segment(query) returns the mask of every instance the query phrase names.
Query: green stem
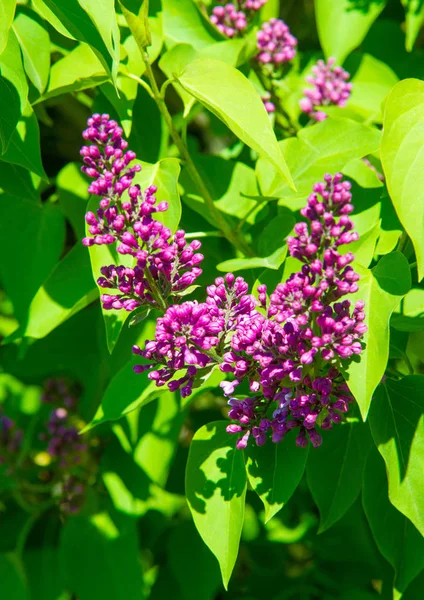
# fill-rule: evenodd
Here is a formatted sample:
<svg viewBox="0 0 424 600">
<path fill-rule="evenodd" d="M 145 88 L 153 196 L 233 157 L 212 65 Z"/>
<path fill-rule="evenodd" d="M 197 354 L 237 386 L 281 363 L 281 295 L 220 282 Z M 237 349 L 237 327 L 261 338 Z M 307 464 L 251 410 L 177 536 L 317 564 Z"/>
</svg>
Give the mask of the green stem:
<svg viewBox="0 0 424 600">
<path fill-rule="evenodd" d="M 408 242 L 408 234 L 404 231 L 403 231 L 399 240 L 396 250 L 400 252 L 404 252 Z"/>
<path fill-rule="evenodd" d="M 191 157 L 187 148 L 175 127 L 170 113 L 166 105 L 164 98 L 159 89 L 153 72 L 150 63 L 148 54 L 145 50 L 143 58 L 146 68 L 146 75 L 150 84 L 154 99 L 166 123 L 172 138 L 179 151 L 181 157 L 185 163 L 191 178 L 203 199 L 211 215 L 227 239 L 241 252 L 247 256 L 254 256 L 254 252 L 248 245 L 244 237 L 236 233 L 231 225 L 226 220 L 222 214 L 215 206 L 213 199 L 203 181 Z M 135 75 L 131 77 L 135 80 Z"/>
</svg>

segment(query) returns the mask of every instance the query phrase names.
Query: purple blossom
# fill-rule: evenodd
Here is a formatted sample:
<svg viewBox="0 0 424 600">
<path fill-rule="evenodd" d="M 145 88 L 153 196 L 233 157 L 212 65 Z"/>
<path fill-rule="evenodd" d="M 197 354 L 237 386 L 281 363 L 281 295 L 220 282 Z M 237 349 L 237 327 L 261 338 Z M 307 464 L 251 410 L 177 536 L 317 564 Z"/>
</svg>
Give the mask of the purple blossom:
<svg viewBox="0 0 424 600">
<path fill-rule="evenodd" d="M 14 420 L 0 412 L 0 466 L 4 464 L 8 467 L 9 474 L 14 468 L 13 466 L 17 458 L 20 451 L 23 439 L 23 430 L 19 428 Z M 3 409 L 0 405 L 0 411 Z"/>
<path fill-rule="evenodd" d="M 268 114 L 272 114 L 276 111 L 276 107 L 274 103 L 271 100 L 271 95 L 268 93 L 260 97 Z"/>
<path fill-rule="evenodd" d="M 83 239 L 84 246 L 116 244 L 116 251 L 122 256 L 134 257 L 133 266 L 105 265 L 101 270 L 101 276 L 97 283 L 102 288 L 117 291 L 113 294 L 104 293 L 101 298 L 104 310 L 119 309 L 130 311 L 142 305 L 163 309 L 169 297 L 185 290 L 192 285 L 202 272 L 199 266 L 204 256 L 198 252 L 202 244 L 197 240 L 187 243 L 183 229 L 173 235 L 169 228 L 154 217 L 168 210 L 168 203 L 164 201 L 158 203 L 156 197 L 157 187 L 153 185 L 142 191 L 138 185 L 132 185 L 132 179 L 142 167 L 138 164 L 131 168 L 127 165 L 137 157 L 133 151 L 122 152 L 128 145 L 122 138 L 122 129 L 106 115 L 93 115 L 88 121 L 89 126 L 83 135 L 95 144 L 80 149 L 85 163 L 81 170 L 96 180 L 89 187 L 89 192 L 101 196 L 98 211 L 86 213 L 89 236 Z"/>
<path fill-rule="evenodd" d="M 42 395 L 41 396 L 41 401 L 47 404 L 53 404 L 61 407 L 63 406 L 69 410 L 75 410 L 78 402 L 81 391 L 76 383 L 63 377 L 58 378 L 52 378 L 48 379 L 44 382 Z"/>
<path fill-rule="evenodd" d="M 83 455 L 87 450 L 87 445 L 80 436 L 78 430 L 71 422 L 69 412 L 63 407 L 52 410 L 47 426 L 47 433 L 42 435 L 42 439 L 47 441 L 47 451 L 51 456 L 59 461 L 59 466 L 65 469 L 77 464 L 81 463 Z"/>
<path fill-rule="evenodd" d="M 263 24 L 261 29 L 257 34 L 257 43 L 258 53 L 256 56 L 258 62 L 264 65 L 268 64 L 279 65 L 293 60 L 296 54 L 297 39 L 291 34 L 289 28 L 282 20 L 274 18 Z"/>
<path fill-rule="evenodd" d="M 247 18 L 246 14 L 243 10 L 239 10 L 233 3 L 229 3 L 224 6 L 217 6 L 213 8 L 210 18 L 211 23 L 214 24 L 221 33 L 230 38 L 237 36 L 247 28 Z"/>
<path fill-rule="evenodd" d="M 305 97 L 300 100 L 300 107 L 302 111 L 317 121 L 321 121 L 327 118 L 326 113 L 316 108 L 333 105 L 341 107 L 345 106 L 352 90 L 352 83 L 347 81 L 351 75 L 340 66 L 335 66 L 335 59 L 330 57 L 326 63 L 320 59 L 312 69 L 313 75 L 307 76 L 306 81 L 314 87 L 308 88 L 303 91 Z"/>
</svg>

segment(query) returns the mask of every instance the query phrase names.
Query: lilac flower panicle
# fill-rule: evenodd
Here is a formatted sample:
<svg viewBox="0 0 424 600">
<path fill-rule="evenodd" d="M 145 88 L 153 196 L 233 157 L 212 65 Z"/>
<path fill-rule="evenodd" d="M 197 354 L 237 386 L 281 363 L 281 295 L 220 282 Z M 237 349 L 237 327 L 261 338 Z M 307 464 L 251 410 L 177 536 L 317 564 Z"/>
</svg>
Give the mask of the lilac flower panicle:
<svg viewBox="0 0 424 600">
<path fill-rule="evenodd" d="M 312 74 L 306 78 L 307 82 L 313 86 L 303 91 L 305 97 L 300 100 L 300 109 L 316 121 L 321 121 L 327 118 L 326 113 L 316 109 L 330 105 L 344 107 L 351 94 L 352 84 L 347 81 L 351 75 L 340 66 L 335 66 L 335 59 L 330 57 L 326 63 L 320 59 L 312 69 Z"/>
<path fill-rule="evenodd" d="M 22 429 L 19 428 L 14 420 L 3 413 L 1 405 L 0 406 L 0 466 L 5 465 L 9 474 L 13 472 L 15 463 L 18 457 L 22 444 L 24 434 Z"/>
<path fill-rule="evenodd" d="M 89 146 L 82 146 L 81 153 L 84 161 L 83 172 L 95 180 L 89 187 L 89 192 L 101 197 L 98 211 L 85 214 L 90 233 L 82 242 L 86 246 L 115 244 L 118 254 L 134 258 L 132 267 L 105 265 L 97 282 L 106 292 L 100 297 L 105 310 L 113 309 L 131 311 L 143 304 L 158 309 L 168 297 L 183 291 L 192 285 L 202 272 L 199 266 L 203 260 L 203 255 L 198 252 L 201 246 L 200 241 L 194 240 L 187 243 L 183 229 L 174 234 L 155 217 L 168 210 L 168 203 L 164 201 L 158 202 L 156 197 L 157 187 L 152 185 L 143 191 L 132 180 L 142 167 L 138 164 L 129 166 L 137 156 L 130 150 L 126 151 L 127 143 L 122 137 L 122 129 L 106 115 L 95 114 L 88 121 L 88 127 L 82 137 L 94 143 Z"/>
<path fill-rule="evenodd" d="M 129 162 L 124 164 L 107 147 L 124 149 L 120 129 L 106 116 L 95 115 L 89 122 L 89 138 L 95 140 L 97 150 L 84 151 L 94 163 L 86 164 L 86 174 L 102 181 L 100 209 L 86 216 L 92 243 L 116 243 L 118 253 L 132 257 L 134 266 L 104 266 L 97 284 L 109 292 L 102 295 L 103 308 L 133 310 L 142 304 L 161 309 L 163 316 L 157 319 L 154 339 L 133 347 L 133 353 L 143 360 L 133 368 L 136 373 L 146 372 L 150 380 L 173 391 L 180 390 L 182 396 L 189 396 L 204 372 L 217 367 L 229 378 L 220 384 L 229 405 L 229 417 L 233 420 L 227 432 L 238 435 L 237 448 L 244 448 L 253 440 L 259 447 L 269 439 L 278 444 L 292 428 L 297 431 L 296 443 L 303 448 L 310 443 L 317 448 L 322 442 L 320 430 L 330 429 L 342 421 L 353 398 L 341 372 L 341 366 L 362 352 L 362 338 L 366 331 L 364 305 L 360 299 L 353 306 L 347 296 L 357 292 L 359 276 L 352 267 L 354 255 L 344 248 L 359 239 L 349 215 L 353 212 L 351 186 L 340 174 L 324 176 L 324 181 L 315 184 L 301 215 L 306 221 L 295 224 L 294 235 L 286 239 L 290 255 L 302 263 L 301 269 L 271 291 L 262 283 L 252 296 L 245 280 L 228 273 L 207 287 L 205 302 L 179 300 L 178 293 L 192 284 L 201 272 L 198 266 L 203 259 L 198 240 L 187 244 L 184 230 L 172 234 L 154 215 L 167 209 L 167 204 L 156 200 L 153 186 L 143 192 L 130 182 Z M 82 450 L 67 419 L 67 410 L 59 407 L 51 416 L 49 452 L 66 463 Z M 282 57 L 278 43 L 265 47 L 265 35 L 261 36 L 264 50 L 277 65 L 294 55 L 296 43 L 283 22 L 273 20 L 262 30 L 276 36 L 288 52 Z M 238 388 L 250 391 L 236 397 Z M 343 76 L 339 68 L 334 68 L 335 77 Z"/>
<path fill-rule="evenodd" d="M 227 37 L 232 38 L 243 34 L 248 27 L 250 21 L 254 14 L 258 12 L 268 0 L 235 0 L 229 3 L 224 0 L 218 0 L 221 4 L 214 7 L 210 16 L 211 23 L 216 26 L 219 31 Z"/>
<path fill-rule="evenodd" d="M 257 44 L 258 52 L 256 56 L 257 61 L 264 65 L 270 64 L 277 66 L 292 61 L 296 54 L 297 39 L 291 34 L 288 26 L 280 19 L 274 18 L 263 24 L 261 29 L 257 34 Z"/>
</svg>

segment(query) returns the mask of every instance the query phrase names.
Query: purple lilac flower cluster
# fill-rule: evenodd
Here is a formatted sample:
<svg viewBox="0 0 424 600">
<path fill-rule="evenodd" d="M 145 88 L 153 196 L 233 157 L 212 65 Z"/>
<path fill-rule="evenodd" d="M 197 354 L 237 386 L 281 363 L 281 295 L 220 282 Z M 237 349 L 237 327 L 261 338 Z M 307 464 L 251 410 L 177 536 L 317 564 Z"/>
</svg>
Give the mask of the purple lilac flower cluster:
<svg viewBox="0 0 424 600">
<path fill-rule="evenodd" d="M 0 466 L 6 465 L 8 474 L 12 472 L 14 467 L 13 466 L 17 458 L 21 448 L 23 437 L 23 431 L 17 425 L 14 420 L 5 415 L 0 413 Z"/>
<path fill-rule="evenodd" d="M 277 66 L 292 61 L 296 54 L 297 40 L 290 32 L 289 28 L 283 20 L 274 18 L 263 24 L 261 29 L 257 34 L 257 43 L 258 53 L 256 56 L 257 61 L 264 65 L 270 64 Z"/>
<path fill-rule="evenodd" d="M 64 377 L 59 377 L 57 378 L 51 378 L 45 381 L 43 387 L 43 391 L 41 395 L 41 401 L 46 404 L 62 405 L 69 410 L 75 410 L 80 394 L 80 390 L 76 383 Z"/>
<path fill-rule="evenodd" d="M 93 143 L 80 149 L 84 161 L 83 172 L 95 180 L 89 187 L 89 192 L 101 197 L 97 213 L 87 212 L 86 217 L 90 235 L 82 240 L 85 246 L 116 244 L 119 255 L 133 257 L 133 266 L 104 265 L 97 283 L 100 287 L 119 292 L 114 294 L 103 294 L 101 298 L 104 309 L 122 309 L 131 311 L 142 305 L 162 308 L 167 298 L 189 288 L 203 271 L 199 268 L 204 256 L 198 252 L 202 244 L 197 240 L 188 243 L 185 238 L 185 232 L 181 230 L 172 235 L 171 231 L 154 217 L 167 211 L 168 203 L 164 201 L 158 203 L 155 195 L 157 188 L 153 185 L 142 191 L 139 185 L 132 185 L 135 174 L 141 170 L 141 165 L 128 166 L 137 157 L 133 151 L 126 151 L 127 143 L 122 137 L 122 129 L 107 115 L 94 114 L 88 121 L 88 127 L 83 133 L 83 137 Z"/>
<path fill-rule="evenodd" d="M 351 75 L 340 66 L 335 66 L 335 59 L 330 57 L 326 63 L 320 59 L 312 69 L 313 75 L 307 76 L 306 81 L 314 87 L 303 90 L 305 97 L 300 100 L 300 109 L 316 121 L 321 121 L 327 118 L 325 112 L 316 109 L 318 108 L 331 105 L 335 106 L 344 107 L 351 94 L 352 84 L 347 81 Z"/>
<path fill-rule="evenodd" d="M 84 454 L 87 450 L 87 445 L 80 436 L 77 428 L 71 422 L 73 417 L 65 408 L 61 407 L 53 410 L 47 424 L 47 434 L 42 435 L 42 439 L 47 442 L 47 451 L 51 456 L 59 461 L 59 466 L 64 469 L 81 462 Z"/>
<path fill-rule="evenodd" d="M 259 11 L 264 4 L 266 4 L 267 0 L 235 0 L 235 3 L 228 3 L 223 6 L 219 5 L 214 7 L 210 19 L 211 23 L 215 25 L 219 31 L 227 37 L 232 38 L 241 34 L 247 29 L 249 22 L 255 13 Z M 222 4 L 227 0 L 219 0 Z"/>
<path fill-rule="evenodd" d="M 218 365 L 222 372 L 232 374 L 233 378 L 221 384 L 230 406 L 229 417 L 237 422 L 228 426 L 228 432 L 240 434 L 237 448 L 245 448 L 251 435 L 261 446 L 269 435 L 274 442 L 280 442 L 289 430 L 298 428 L 297 445 L 321 445 L 319 428 L 330 429 L 334 423 L 339 423 L 353 398 L 340 372 L 340 363 L 362 352 L 361 339 L 367 328 L 364 323 L 364 303 L 358 300 L 352 308 L 351 301 L 342 298 L 357 291 L 359 277 L 352 268 L 353 253 L 341 253 L 342 246 L 359 239 L 349 215 L 352 211 L 350 183 L 342 180 L 342 174 L 325 175 L 324 182 L 316 184 L 306 206 L 301 213 L 310 223 L 298 223 L 295 228 L 296 235 L 287 239 L 290 254 L 304 263 L 302 269 L 276 288 L 268 298 L 266 285 L 259 286 L 257 299 L 248 293 L 248 286 L 242 278 L 229 274 L 216 280 L 214 285 L 208 287 L 206 303 L 188 302 L 168 308 L 163 318 L 158 318 L 155 339 L 146 343 L 144 349 L 135 346 L 133 351 L 150 362 L 135 367 L 136 372 L 149 371 L 148 377 L 160 387 L 166 383 L 172 391 L 181 388 L 182 396 L 190 395 L 199 369 Z M 247 383 L 250 391 L 249 397 L 234 397 L 235 389 Z"/>
<path fill-rule="evenodd" d="M 105 227 L 119 244 L 118 251 L 133 256 L 136 262 L 134 268 L 110 266 L 103 267 L 99 285 L 120 290 L 121 295 L 101 300 L 107 307 L 133 309 L 140 304 L 157 304 L 164 314 L 157 319 L 155 337 L 145 342 L 144 347 L 134 346 L 132 351 L 144 360 L 133 368 L 136 373 L 148 372 L 148 378 L 160 386 L 167 385 L 171 391 L 180 390 L 183 396 L 189 396 L 201 377 L 217 367 L 231 378 L 221 384 L 230 406 L 229 415 L 235 422 L 228 426 L 228 431 L 239 435 L 237 447 L 244 448 L 252 436 L 260 446 L 270 437 L 275 442 L 281 441 L 289 430 L 298 429 L 297 445 L 321 444 L 319 429 L 329 429 L 341 420 L 353 398 L 341 374 L 342 364 L 362 352 L 361 339 L 366 331 L 363 301 L 359 301 L 353 306 L 345 296 L 357 292 L 359 276 L 352 267 L 353 253 L 342 250 L 344 246 L 359 239 L 349 216 L 353 209 L 350 183 L 337 174 L 315 185 L 301 214 L 307 220 L 295 226 L 295 235 L 287 239 L 290 254 L 304 264 L 301 269 L 269 294 L 265 284 L 258 287 L 256 297 L 250 294 L 245 280 L 230 273 L 218 278 L 206 290 L 206 302 L 190 301 L 178 302 L 179 298 L 172 298 L 172 291 L 183 289 L 195 280 L 197 265 L 204 257 L 196 254 L 199 242 L 187 246 L 184 231 L 177 232 L 169 244 L 170 235 L 151 215 L 156 209 L 152 189 L 148 190 L 140 204 L 141 191 L 133 186 L 127 187 L 130 200 L 122 200 L 120 191 L 103 198 L 108 204 L 95 216 L 88 212 L 89 227 Z M 53 413 L 49 427 L 53 439 L 51 453 L 62 458 L 61 436 L 68 435 L 66 409 L 60 408 Z M 111 136 L 122 147 L 121 135 L 115 136 L 116 124 L 111 128 L 108 116 L 95 116 L 88 122 L 105 124 L 109 136 L 102 144 L 109 144 Z M 74 446 L 73 433 L 65 446 L 73 458 L 82 448 Z M 112 215 L 104 216 L 112 203 L 116 210 Z M 173 302 L 157 302 L 157 293 Z M 104 230 L 92 230 L 90 234 L 105 236 Z M 108 172 L 103 162 L 101 178 Z M 97 142 L 102 157 L 105 149 Z"/>
</svg>

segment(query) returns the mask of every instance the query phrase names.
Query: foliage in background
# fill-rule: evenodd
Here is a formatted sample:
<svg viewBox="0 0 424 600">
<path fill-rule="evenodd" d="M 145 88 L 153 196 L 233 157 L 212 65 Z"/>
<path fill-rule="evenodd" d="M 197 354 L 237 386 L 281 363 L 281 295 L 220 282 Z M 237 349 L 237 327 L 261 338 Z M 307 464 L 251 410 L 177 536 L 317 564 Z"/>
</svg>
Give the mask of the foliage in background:
<svg viewBox="0 0 424 600">
<path fill-rule="evenodd" d="M 424 406 L 424 200 L 423 195 L 424 99 L 423 2 L 416 0 L 241 0 L 231 5 L 213 0 L 3 0 L 0 9 L 0 478 L 0 597 L 22 600 L 219 599 L 421 599 L 424 582 L 423 410 Z M 83 246 L 85 212 L 97 210 L 99 198 L 87 192 L 89 181 L 80 168 L 81 133 L 92 113 L 107 113 L 119 124 L 137 158 L 134 183 L 145 189 L 154 184 L 158 201 L 169 206 L 159 217 L 172 234 L 181 229 L 202 242 L 203 270 L 189 290 L 173 289 L 173 300 L 204 300 L 203 289 L 226 271 L 242 276 L 256 294 L 272 290 L 299 269 L 286 244 L 314 185 L 328 173 L 341 172 L 352 184 L 353 221 L 360 237 L 348 247 L 355 255 L 354 270 L 361 275 L 357 297 L 365 302 L 365 348 L 360 359 L 340 368 L 356 401 L 340 424 L 325 432 L 320 448 L 298 448 L 293 430 L 280 443 L 236 449 L 237 436 L 226 433 L 228 408 L 219 384 L 225 376 L 217 369 L 203 374 L 188 398 L 135 372 L 131 348 L 154 338 L 159 306 L 127 312 L 101 304 L 97 282 L 101 267 L 127 260 L 110 245 Z"/>
</svg>

